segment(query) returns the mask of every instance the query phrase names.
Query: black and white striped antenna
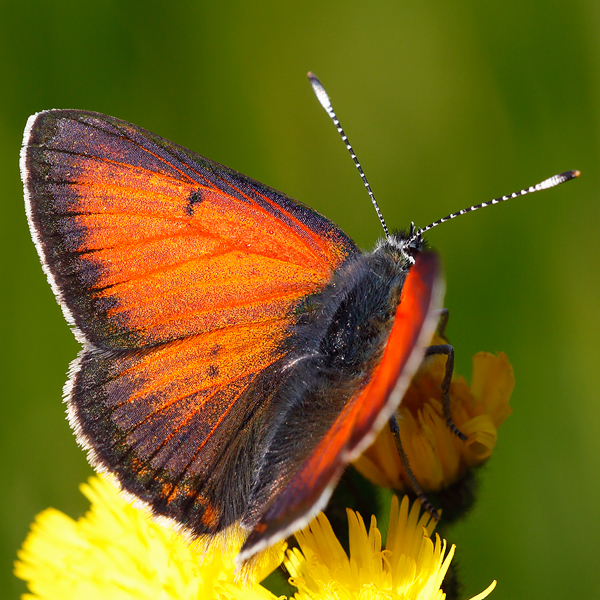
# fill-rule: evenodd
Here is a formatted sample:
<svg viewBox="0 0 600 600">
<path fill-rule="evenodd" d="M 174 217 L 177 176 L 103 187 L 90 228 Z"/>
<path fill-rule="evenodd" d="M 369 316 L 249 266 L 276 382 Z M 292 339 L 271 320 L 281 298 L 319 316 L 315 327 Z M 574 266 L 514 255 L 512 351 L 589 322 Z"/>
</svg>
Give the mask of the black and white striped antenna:
<svg viewBox="0 0 600 600">
<path fill-rule="evenodd" d="M 487 201 L 461 210 L 446 216 L 422 228 L 416 230 L 407 241 L 409 244 L 424 233 L 441 224 L 462 215 L 515 198 L 543 190 L 549 189 L 555 187 L 572 179 L 579 177 L 580 173 L 578 170 L 572 170 L 555 175 L 535 185 L 517 192 Z"/>
<path fill-rule="evenodd" d="M 466 208 L 448 215 L 422 228 L 415 229 L 412 223 L 410 235 L 407 241 L 407 246 L 424 233 L 445 222 L 468 213 L 515 198 L 539 191 L 555 187 L 572 179 L 579 177 L 580 173 L 577 169 L 555 175 L 537 184 L 526 189 Z M 323 86 L 313 73 L 309 72 L 308 77 L 314 92 L 317 98 L 332 120 L 343 140 L 358 170 L 376 211 L 387 238 L 391 236 L 373 193 L 354 151 L 347 138 L 333 109 L 328 95 Z"/>
<path fill-rule="evenodd" d="M 390 234 L 382 214 L 370 186 L 353 149 L 348 140 L 333 109 L 328 95 L 324 88 L 316 76 L 312 72 L 308 72 L 308 77 L 314 92 L 318 100 L 332 120 L 343 140 L 358 170 L 372 202 L 384 230 L 385 236 L 389 238 Z"/>
</svg>

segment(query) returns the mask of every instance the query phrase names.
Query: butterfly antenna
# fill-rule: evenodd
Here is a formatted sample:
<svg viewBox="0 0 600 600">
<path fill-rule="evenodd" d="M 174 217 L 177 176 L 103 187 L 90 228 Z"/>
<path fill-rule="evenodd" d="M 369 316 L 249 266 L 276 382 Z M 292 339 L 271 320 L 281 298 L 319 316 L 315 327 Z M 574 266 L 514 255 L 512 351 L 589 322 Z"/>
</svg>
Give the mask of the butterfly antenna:
<svg viewBox="0 0 600 600">
<path fill-rule="evenodd" d="M 508 195 L 493 199 L 489 201 L 460 210 L 436 221 L 423 228 L 421 228 L 412 234 L 408 242 L 409 243 L 420 236 L 425 232 L 430 230 L 440 224 L 453 219 L 457 217 L 477 210 L 489 206 L 528 194 L 555 187 L 570 180 L 580 176 L 579 170 L 571 170 L 554 176 L 547 179 L 536 185 Z"/>
<path fill-rule="evenodd" d="M 372 202 L 385 233 L 389 239 L 389 231 L 370 186 L 354 151 L 347 138 L 333 109 L 328 95 L 324 88 L 316 76 L 311 71 L 307 75 L 317 98 L 332 120 L 343 140 L 358 170 Z"/>
</svg>

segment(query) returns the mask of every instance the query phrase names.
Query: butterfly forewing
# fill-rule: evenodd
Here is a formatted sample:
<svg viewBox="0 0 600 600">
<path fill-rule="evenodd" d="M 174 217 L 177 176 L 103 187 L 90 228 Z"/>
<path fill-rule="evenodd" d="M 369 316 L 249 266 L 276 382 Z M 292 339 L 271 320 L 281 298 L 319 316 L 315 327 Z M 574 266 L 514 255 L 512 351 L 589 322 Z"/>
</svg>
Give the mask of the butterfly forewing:
<svg viewBox="0 0 600 600">
<path fill-rule="evenodd" d="M 33 116 L 26 131 L 22 164 L 30 224 L 48 274 L 68 316 L 87 341 L 104 348 L 140 348 L 225 327 L 283 318 L 300 298 L 323 287 L 337 267 L 356 249 L 352 241 L 327 219 L 282 194 L 137 127 L 104 115 L 79 111 L 50 111 Z"/>
</svg>

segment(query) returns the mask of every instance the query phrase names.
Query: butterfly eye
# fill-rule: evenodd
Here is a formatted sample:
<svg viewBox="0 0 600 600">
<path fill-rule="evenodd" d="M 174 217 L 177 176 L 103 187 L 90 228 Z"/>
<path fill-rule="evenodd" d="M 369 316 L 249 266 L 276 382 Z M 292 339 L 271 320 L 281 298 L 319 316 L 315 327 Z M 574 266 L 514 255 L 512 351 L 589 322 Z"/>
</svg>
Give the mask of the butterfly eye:
<svg viewBox="0 0 600 600">
<path fill-rule="evenodd" d="M 416 258 L 420 253 L 423 248 L 423 240 L 421 236 L 411 238 L 406 245 L 405 252 L 411 256 L 412 258 Z"/>
</svg>

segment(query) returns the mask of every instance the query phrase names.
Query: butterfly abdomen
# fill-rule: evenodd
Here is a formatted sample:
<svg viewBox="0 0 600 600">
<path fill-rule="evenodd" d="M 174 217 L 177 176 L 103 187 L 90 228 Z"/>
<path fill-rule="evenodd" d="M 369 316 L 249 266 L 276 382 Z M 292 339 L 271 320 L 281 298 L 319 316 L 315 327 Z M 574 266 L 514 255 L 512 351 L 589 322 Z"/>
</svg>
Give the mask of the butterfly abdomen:
<svg viewBox="0 0 600 600">
<path fill-rule="evenodd" d="M 400 257 L 395 245 L 385 242 L 370 254 L 358 254 L 347 262 L 323 291 L 307 300 L 308 309 L 286 342 L 291 349 L 280 365 L 286 380 L 281 387 L 276 401 L 278 417 L 276 423 L 271 423 L 268 437 L 271 441 L 265 444 L 266 452 L 257 468 L 257 484 L 250 497 L 258 515 L 260 507 L 272 499 L 323 438 L 347 403 L 367 384 L 373 372 L 381 361 L 399 304 L 403 285 L 409 270 L 409 263 Z"/>
</svg>

